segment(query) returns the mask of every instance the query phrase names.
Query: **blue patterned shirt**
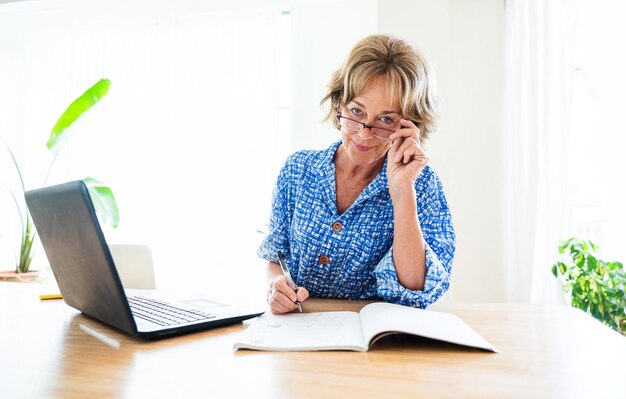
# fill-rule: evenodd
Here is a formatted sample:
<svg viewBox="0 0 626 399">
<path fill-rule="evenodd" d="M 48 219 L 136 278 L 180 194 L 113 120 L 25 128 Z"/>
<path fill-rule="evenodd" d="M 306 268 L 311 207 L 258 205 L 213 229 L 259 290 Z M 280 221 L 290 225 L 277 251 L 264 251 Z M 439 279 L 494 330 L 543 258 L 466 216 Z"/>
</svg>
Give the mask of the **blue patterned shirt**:
<svg viewBox="0 0 626 399">
<path fill-rule="evenodd" d="M 258 256 L 278 264 L 277 251 L 282 250 L 297 285 L 306 288 L 312 297 L 322 297 L 352 299 L 368 299 L 381 298 L 388 302 L 423 308 L 427 307 L 448 290 L 455 248 L 455 234 L 449 209 L 440 180 L 434 171 L 427 165 L 415 182 L 418 217 L 426 245 L 426 277 L 424 289 L 416 291 L 407 289 L 399 283 L 393 259 L 393 207 L 389 192 L 385 164 L 379 173 L 344 213 L 339 216 L 336 206 L 334 155 L 341 141 L 322 151 L 298 151 L 288 158 L 279 175 L 273 195 L 269 232 L 258 250 Z"/>
</svg>

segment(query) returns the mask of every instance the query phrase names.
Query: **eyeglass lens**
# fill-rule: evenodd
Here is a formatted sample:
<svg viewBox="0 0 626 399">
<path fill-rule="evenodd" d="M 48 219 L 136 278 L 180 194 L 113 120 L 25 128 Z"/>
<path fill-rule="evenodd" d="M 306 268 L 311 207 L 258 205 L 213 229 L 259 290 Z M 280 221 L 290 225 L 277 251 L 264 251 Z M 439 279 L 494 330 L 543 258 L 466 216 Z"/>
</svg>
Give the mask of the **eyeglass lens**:
<svg viewBox="0 0 626 399">
<path fill-rule="evenodd" d="M 340 125 L 346 128 L 351 130 L 360 131 L 364 128 L 364 124 L 344 117 L 339 117 Z M 388 139 L 394 132 L 385 128 L 381 128 L 374 126 L 370 129 L 372 135 L 376 137 L 384 139 Z"/>
</svg>

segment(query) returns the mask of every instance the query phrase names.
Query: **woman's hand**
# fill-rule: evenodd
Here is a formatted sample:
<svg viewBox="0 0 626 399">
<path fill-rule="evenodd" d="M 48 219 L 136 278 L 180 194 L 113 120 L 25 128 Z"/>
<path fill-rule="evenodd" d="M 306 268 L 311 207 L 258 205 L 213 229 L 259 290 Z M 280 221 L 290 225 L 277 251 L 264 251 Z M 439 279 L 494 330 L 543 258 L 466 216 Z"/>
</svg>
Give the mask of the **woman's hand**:
<svg viewBox="0 0 626 399">
<path fill-rule="evenodd" d="M 305 301 L 309 296 L 308 290 L 302 287 L 297 287 L 297 291 L 294 291 L 289 285 L 286 278 L 281 275 L 269 283 L 269 287 L 267 295 L 267 300 L 273 314 L 282 314 L 292 312 L 297 308 L 296 301 L 297 299 L 301 303 Z"/>
<path fill-rule="evenodd" d="M 394 134 L 390 136 L 392 143 L 387 155 L 388 160 L 387 167 L 387 174 L 389 185 L 390 193 L 406 187 L 413 187 L 414 183 L 429 160 L 428 156 L 421 146 L 419 135 L 419 130 L 412 121 L 404 119 L 400 120 L 401 128 L 397 130 Z"/>
</svg>

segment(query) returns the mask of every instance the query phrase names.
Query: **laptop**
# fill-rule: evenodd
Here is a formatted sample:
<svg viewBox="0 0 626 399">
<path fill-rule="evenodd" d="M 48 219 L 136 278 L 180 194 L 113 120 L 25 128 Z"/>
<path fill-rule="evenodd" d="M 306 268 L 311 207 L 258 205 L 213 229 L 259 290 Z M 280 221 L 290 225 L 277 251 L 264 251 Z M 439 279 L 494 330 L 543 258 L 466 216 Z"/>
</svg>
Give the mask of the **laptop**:
<svg viewBox="0 0 626 399">
<path fill-rule="evenodd" d="M 87 188 L 83 181 L 75 181 L 25 192 L 26 202 L 63 298 L 68 305 L 91 317 L 132 335 L 147 339 L 161 338 L 235 323 L 258 316 L 263 313 L 262 309 L 228 305 L 209 298 L 193 298 L 189 300 L 172 301 L 160 297 L 157 291 L 131 290 L 124 289 L 100 225 Z"/>
</svg>

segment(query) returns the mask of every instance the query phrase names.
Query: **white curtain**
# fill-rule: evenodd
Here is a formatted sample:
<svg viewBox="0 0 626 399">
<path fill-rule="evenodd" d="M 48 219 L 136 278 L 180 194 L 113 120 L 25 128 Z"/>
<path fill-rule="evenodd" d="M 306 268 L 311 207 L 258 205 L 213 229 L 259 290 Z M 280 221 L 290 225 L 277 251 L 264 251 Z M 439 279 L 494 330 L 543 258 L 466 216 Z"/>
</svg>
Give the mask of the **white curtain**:
<svg viewBox="0 0 626 399">
<path fill-rule="evenodd" d="M 505 203 L 507 290 L 508 300 L 514 302 L 548 303 L 562 301 L 561 291 L 549 271 L 555 259 L 558 242 L 563 238 L 566 197 L 567 158 L 572 86 L 574 70 L 573 55 L 575 36 L 575 2 L 568 0 L 507 0 L 506 5 L 506 76 L 505 119 L 506 199 Z"/>
<path fill-rule="evenodd" d="M 117 196 L 121 220 L 120 229 L 105 231 L 111 243 L 140 243 L 149 245 L 153 250 L 158 287 L 165 288 L 243 290 L 265 284 L 255 251 L 268 218 L 273 182 L 286 155 L 279 147 L 279 2 L 227 1 L 95 1 L 45 0 L 0 5 L 0 134 L 9 142 L 24 170 L 28 189 L 40 186 L 50 157 L 44 145 L 57 117 L 73 99 L 102 77 L 112 80 L 110 93 L 80 120 L 55 170 L 51 183 L 92 176 L 109 183 Z M 17 220 L 2 219 L 2 236 L 8 240 Z M 6 176 L 10 166 L 2 152 L 2 175 Z"/>
<path fill-rule="evenodd" d="M 616 260 L 626 263 L 626 231 L 626 211 L 624 207 L 626 200 L 626 168 L 621 161 L 626 145 L 626 126 L 623 121 L 624 107 L 624 94 L 626 90 L 626 54 L 622 49 L 626 35 L 626 27 L 623 22 L 626 18 L 626 0 L 577 0 L 577 11 L 576 71 L 573 92 L 572 120 L 568 170 L 568 236 L 586 237 L 600 246 L 600 257 L 605 260 Z"/>
</svg>

